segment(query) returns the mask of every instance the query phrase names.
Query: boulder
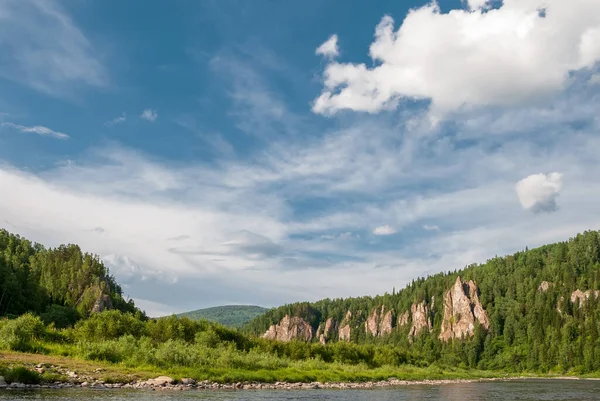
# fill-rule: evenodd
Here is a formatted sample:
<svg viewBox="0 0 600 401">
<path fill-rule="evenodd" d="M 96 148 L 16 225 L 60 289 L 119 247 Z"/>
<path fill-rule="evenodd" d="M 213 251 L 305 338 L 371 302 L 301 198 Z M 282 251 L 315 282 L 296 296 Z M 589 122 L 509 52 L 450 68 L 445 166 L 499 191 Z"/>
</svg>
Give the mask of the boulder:
<svg viewBox="0 0 600 401">
<path fill-rule="evenodd" d="M 176 381 L 172 378 L 167 376 L 159 376 L 158 378 L 152 379 L 147 380 L 146 383 L 147 385 L 156 386 L 165 386 L 171 384 L 172 384 Z"/>
</svg>

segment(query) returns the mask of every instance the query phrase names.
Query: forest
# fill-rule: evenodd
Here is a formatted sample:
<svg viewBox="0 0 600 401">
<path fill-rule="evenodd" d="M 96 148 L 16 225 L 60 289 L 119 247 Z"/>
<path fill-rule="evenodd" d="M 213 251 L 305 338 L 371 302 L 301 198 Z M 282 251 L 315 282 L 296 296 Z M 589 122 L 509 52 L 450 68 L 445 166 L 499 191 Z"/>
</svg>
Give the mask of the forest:
<svg viewBox="0 0 600 401">
<path fill-rule="evenodd" d="M 59 356 L 108 364 L 129 369 L 168 373 L 174 376 L 229 382 L 241 380 L 271 381 L 356 381 L 390 378 L 446 378 L 500 376 L 505 374 L 596 375 L 600 370 L 600 344 L 599 335 L 600 303 L 595 292 L 600 286 L 600 240 L 598 231 L 588 231 L 566 241 L 491 259 L 484 263 L 415 280 L 403 289 L 379 296 L 331 300 L 287 305 L 267 311 L 240 330 L 205 321 L 197 321 L 175 316 L 151 319 L 122 296 L 122 290 L 99 258 L 83 252 L 75 244 L 49 249 L 2 230 L 0 236 L 0 350 L 15 355 L 22 353 Z M 477 283 L 479 299 L 489 318 L 488 328 L 476 323 L 472 335 L 445 341 L 439 339 L 444 313 L 444 296 L 459 276 Z M 329 317 L 342 323 L 349 310 L 353 317 L 349 341 L 340 341 L 335 331 L 325 345 L 316 340 L 282 342 L 262 338 L 262 334 L 286 315 L 303 318 L 316 333 Z M 387 335 L 373 336 L 365 331 L 366 316 L 382 306 L 394 313 L 394 327 Z M 410 324 L 399 325 L 400 316 L 416 304 L 421 303 L 429 309 L 430 330 L 409 336 Z M 587 297 L 572 299 L 578 289 Z"/>
</svg>

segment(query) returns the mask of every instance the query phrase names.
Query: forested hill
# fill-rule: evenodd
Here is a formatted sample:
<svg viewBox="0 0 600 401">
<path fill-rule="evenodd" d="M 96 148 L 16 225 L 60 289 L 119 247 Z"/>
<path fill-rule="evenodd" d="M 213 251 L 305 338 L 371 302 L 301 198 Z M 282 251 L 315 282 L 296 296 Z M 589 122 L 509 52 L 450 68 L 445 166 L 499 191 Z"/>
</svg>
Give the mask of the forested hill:
<svg viewBox="0 0 600 401">
<path fill-rule="evenodd" d="M 222 324 L 225 326 L 236 328 L 240 328 L 256 317 L 261 315 L 267 311 L 267 309 L 259 306 L 247 305 L 227 305 L 223 306 L 219 306 L 195 310 L 177 315 L 181 317 L 186 317 L 193 320 L 205 320 Z"/>
<path fill-rule="evenodd" d="M 271 310 L 250 322 L 245 328 L 247 332 L 282 341 L 296 340 L 327 343 L 342 340 L 359 343 L 391 343 L 414 354 L 422 355 L 425 360 L 456 359 L 485 368 L 547 369 L 574 368 L 584 372 L 600 369 L 600 302 L 598 298 L 600 286 L 600 237 L 598 231 L 588 231 L 567 241 L 492 259 L 481 265 L 471 265 L 459 271 L 444 273 L 416 280 L 399 292 L 375 297 L 323 300 L 313 303 L 296 303 Z"/>
<path fill-rule="evenodd" d="M 77 245 L 63 245 L 53 249 L 48 249 L 39 244 L 35 244 L 21 237 L 0 229 L 0 316 L 14 316 L 29 312 L 39 314 L 46 323 L 53 323 L 58 327 L 65 327 L 72 324 L 80 318 L 87 317 L 92 312 L 97 312 L 107 309 L 115 309 L 142 315 L 131 300 L 127 301 L 123 298 L 121 288 L 98 257 L 81 251 Z"/>
</svg>

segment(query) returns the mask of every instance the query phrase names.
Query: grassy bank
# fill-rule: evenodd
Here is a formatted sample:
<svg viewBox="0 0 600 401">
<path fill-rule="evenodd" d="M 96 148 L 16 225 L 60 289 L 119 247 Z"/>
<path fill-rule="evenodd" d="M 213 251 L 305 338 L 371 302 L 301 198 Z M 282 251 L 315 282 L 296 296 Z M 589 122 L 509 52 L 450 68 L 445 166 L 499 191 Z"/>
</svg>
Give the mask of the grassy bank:
<svg viewBox="0 0 600 401">
<path fill-rule="evenodd" d="M 385 380 L 392 377 L 402 380 L 437 380 L 495 378 L 502 377 L 513 377 L 517 375 L 498 372 L 452 368 L 431 367 L 423 368 L 412 366 L 387 366 L 372 368 L 362 365 L 349 365 L 316 361 L 293 362 L 289 366 L 273 369 L 252 370 L 240 368 L 208 368 L 176 366 L 165 368 L 153 366 L 135 366 L 125 363 L 112 363 L 104 361 L 90 361 L 75 357 L 14 352 L 1 352 L 0 357 L 0 371 L 18 367 L 23 367 L 32 371 L 39 364 L 63 368 L 84 376 L 111 383 L 119 382 L 124 383 L 138 380 L 144 380 L 166 374 L 176 379 L 192 378 L 198 381 L 208 380 L 212 382 L 231 383 L 248 381 L 269 383 L 278 381 L 295 382 L 359 382 Z M 43 381 L 48 382 L 71 380 L 68 376 L 48 371 L 41 375 Z"/>
</svg>

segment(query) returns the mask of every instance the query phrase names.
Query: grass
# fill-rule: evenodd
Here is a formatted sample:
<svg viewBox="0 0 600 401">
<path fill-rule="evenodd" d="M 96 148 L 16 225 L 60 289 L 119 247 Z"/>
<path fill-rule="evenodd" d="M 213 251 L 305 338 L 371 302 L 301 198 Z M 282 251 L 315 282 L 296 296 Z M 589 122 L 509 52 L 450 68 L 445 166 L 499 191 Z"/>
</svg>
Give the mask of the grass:
<svg viewBox="0 0 600 401">
<path fill-rule="evenodd" d="M 435 366 L 424 368 L 409 366 L 370 368 L 364 365 L 348 365 L 336 363 L 328 364 L 314 360 L 294 362 L 287 367 L 270 370 L 266 369 L 252 370 L 247 369 L 175 367 L 161 369 L 154 366 L 129 366 L 125 363 L 112 363 L 100 361 L 87 361 L 80 358 L 15 352 L 6 352 L 0 355 L 0 369 L 30 368 L 41 363 L 68 369 L 77 373 L 110 383 L 122 383 L 137 380 L 144 380 L 162 375 L 168 375 L 177 380 L 188 376 L 198 381 L 207 380 L 220 383 L 251 382 L 261 382 L 270 383 L 278 381 L 293 382 L 360 382 L 386 380 L 393 377 L 402 380 L 416 381 L 429 380 L 474 379 L 507 377 L 516 377 L 507 373 L 453 368 L 443 368 Z M 44 382 L 67 381 L 67 377 L 50 376 L 46 373 L 40 377 Z"/>
</svg>

